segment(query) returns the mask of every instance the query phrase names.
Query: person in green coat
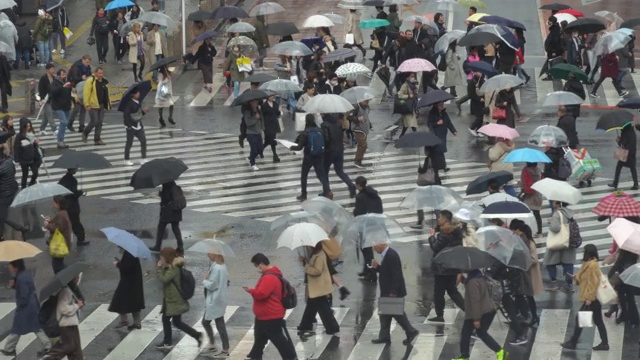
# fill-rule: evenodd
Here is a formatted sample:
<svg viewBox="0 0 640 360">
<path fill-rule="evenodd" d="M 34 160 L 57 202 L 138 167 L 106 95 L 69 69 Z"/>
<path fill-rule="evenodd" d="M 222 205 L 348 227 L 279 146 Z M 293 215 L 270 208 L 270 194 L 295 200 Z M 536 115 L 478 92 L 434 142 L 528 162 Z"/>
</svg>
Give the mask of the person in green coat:
<svg viewBox="0 0 640 360">
<path fill-rule="evenodd" d="M 256 66 L 255 65 L 256 70 L 260 70 L 264 71 L 269 69 L 264 67 L 264 60 L 267 54 L 267 50 L 270 46 L 269 40 L 268 36 L 265 31 L 265 20 L 263 15 L 258 15 L 256 18 L 254 37 L 254 40 L 258 48 L 259 55 L 255 62 Z"/>
<path fill-rule="evenodd" d="M 233 84 L 233 94 L 235 99 L 239 96 L 240 86 L 240 82 L 244 80 L 245 76 L 245 73 L 240 71 L 237 61 L 240 58 L 244 56 L 241 52 L 239 46 L 233 46 L 229 55 L 227 59 L 225 71 L 226 72 L 225 76 L 229 76 L 230 80 Z"/>
<path fill-rule="evenodd" d="M 172 325 L 197 340 L 199 349 L 204 339 L 202 332 L 199 332 L 181 321 L 181 315 L 185 313 L 189 310 L 189 305 L 188 301 L 184 299 L 179 288 L 181 283 L 180 279 L 181 273 L 181 269 L 184 265 L 184 258 L 177 255 L 176 249 L 169 247 L 165 247 L 160 252 L 161 257 L 157 264 L 158 269 L 157 276 L 163 286 L 162 322 L 163 326 L 163 342 L 155 346 L 157 350 L 169 350 L 173 347 L 172 342 Z"/>
</svg>

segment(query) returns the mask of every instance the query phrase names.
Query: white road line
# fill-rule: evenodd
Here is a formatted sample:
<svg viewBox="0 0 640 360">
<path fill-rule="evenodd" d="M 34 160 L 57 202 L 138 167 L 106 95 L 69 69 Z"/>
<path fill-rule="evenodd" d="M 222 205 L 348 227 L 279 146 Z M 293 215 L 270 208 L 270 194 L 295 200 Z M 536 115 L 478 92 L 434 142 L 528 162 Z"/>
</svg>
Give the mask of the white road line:
<svg viewBox="0 0 640 360">
<path fill-rule="evenodd" d="M 322 324 L 319 314 L 317 317 L 317 326 L 315 330 L 315 335 L 307 338 L 305 341 L 298 339 L 295 344 L 296 352 L 299 359 L 319 359 L 333 337 L 332 335 L 323 334 L 325 330 Z M 350 308 L 334 307 L 333 309 L 336 320 L 340 325 L 346 316 Z"/>
<path fill-rule="evenodd" d="M 608 337 L 608 341 L 610 349 L 609 351 L 591 351 L 591 360 L 605 360 L 622 359 L 622 352 L 624 344 L 625 327 L 624 324 L 615 324 L 615 320 L 613 317 L 608 319 L 603 316 L 604 321 Z M 594 327 L 595 331 L 593 341 L 593 346 L 596 346 L 600 344 L 601 340 L 598 330 Z"/>
<path fill-rule="evenodd" d="M 491 335 L 498 344 L 504 344 L 509 330 L 509 325 L 503 323 L 504 318 L 501 315 L 498 311 L 488 331 L 489 335 Z M 495 352 L 489 348 L 480 340 L 476 340 L 473 344 L 470 354 L 470 359 L 489 359 L 495 357 Z"/>
<path fill-rule="evenodd" d="M 377 306 L 373 308 L 373 314 L 367 323 L 358 341 L 352 350 L 347 360 L 377 360 L 379 359 L 387 344 L 372 344 L 370 340 L 378 338 L 380 329 L 380 324 Z M 396 322 L 392 320 L 390 328 L 390 334 L 393 332 L 397 324 Z"/>
<path fill-rule="evenodd" d="M 233 349 L 230 353 L 229 358 L 231 360 L 245 360 L 246 356 L 251 350 L 253 346 L 254 331 L 254 327 L 252 325 L 249 331 L 247 331 L 244 336 Z M 292 312 L 292 309 L 288 309 L 285 313 L 284 319 L 286 320 Z M 267 345 L 264 352 L 271 346 Z M 292 332 L 289 332 L 290 337 Z"/>
<path fill-rule="evenodd" d="M 530 359 L 560 359 L 562 354 L 562 347 L 559 345 L 564 342 L 571 310 L 552 310 L 544 309 L 541 314 L 540 321 L 530 355 Z"/>
<path fill-rule="evenodd" d="M 96 309 L 90 315 L 83 319 L 79 326 L 79 329 L 82 347 L 84 349 L 106 328 L 118 317 L 118 314 L 108 311 L 109 304 L 102 304 Z"/>
<path fill-rule="evenodd" d="M 246 90 L 250 88 L 250 83 L 244 82 L 240 82 L 239 93 L 240 94 L 241 94 Z M 233 95 L 231 95 L 225 100 L 224 105 L 225 106 L 231 106 L 231 105 L 234 100 L 235 99 Z"/>
<path fill-rule="evenodd" d="M 553 81 L 543 81 L 540 76 L 540 72 L 542 68 L 538 68 L 534 68 L 535 84 L 536 89 L 537 93 L 538 104 L 542 104 L 547 94 L 554 91 L 553 85 Z M 547 76 L 543 74 L 543 76 Z"/>
<path fill-rule="evenodd" d="M 103 360 L 112 360 L 133 359 L 137 358 L 158 335 L 163 331 L 160 312 L 162 307 L 158 305 L 142 320 L 141 328 L 130 332 Z"/>
</svg>

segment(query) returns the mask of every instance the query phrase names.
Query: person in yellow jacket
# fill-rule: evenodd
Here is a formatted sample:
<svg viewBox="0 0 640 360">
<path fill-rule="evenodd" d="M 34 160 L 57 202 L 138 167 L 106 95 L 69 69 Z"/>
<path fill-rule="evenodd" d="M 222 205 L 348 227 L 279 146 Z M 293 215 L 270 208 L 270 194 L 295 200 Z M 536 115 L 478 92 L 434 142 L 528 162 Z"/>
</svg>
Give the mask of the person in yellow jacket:
<svg viewBox="0 0 640 360">
<path fill-rule="evenodd" d="M 91 77 L 87 77 L 83 91 L 83 101 L 90 118 L 89 124 L 87 125 L 82 133 L 82 141 L 86 143 L 89 135 L 95 127 L 94 138 L 94 145 L 106 145 L 101 139 L 101 133 L 105 112 L 111 108 L 109 97 L 108 82 L 104 77 L 104 70 L 99 66 Z"/>
</svg>

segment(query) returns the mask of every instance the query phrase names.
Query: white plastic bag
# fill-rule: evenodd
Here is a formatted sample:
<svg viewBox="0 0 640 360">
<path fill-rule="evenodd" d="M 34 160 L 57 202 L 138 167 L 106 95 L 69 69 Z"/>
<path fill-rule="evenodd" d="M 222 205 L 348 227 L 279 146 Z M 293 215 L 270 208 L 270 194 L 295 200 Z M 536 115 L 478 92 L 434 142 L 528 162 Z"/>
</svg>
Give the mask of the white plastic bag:
<svg viewBox="0 0 640 360">
<path fill-rule="evenodd" d="M 345 36 L 345 44 L 354 44 L 355 42 L 354 38 L 354 34 L 352 33 L 347 33 Z"/>
<path fill-rule="evenodd" d="M 593 327 L 594 326 L 593 321 L 593 315 L 592 311 L 579 311 L 578 314 L 578 326 L 581 328 Z"/>
</svg>

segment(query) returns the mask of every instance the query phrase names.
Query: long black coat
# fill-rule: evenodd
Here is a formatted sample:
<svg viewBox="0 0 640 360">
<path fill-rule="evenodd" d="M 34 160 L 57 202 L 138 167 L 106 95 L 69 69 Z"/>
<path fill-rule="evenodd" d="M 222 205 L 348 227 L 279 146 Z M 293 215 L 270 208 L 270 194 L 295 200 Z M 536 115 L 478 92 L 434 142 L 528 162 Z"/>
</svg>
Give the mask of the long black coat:
<svg viewBox="0 0 640 360">
<path fill-rule="evenodd" d="M 407 294 L 403 273 L 401 260 L 397 252 L 393 248 L 388 248 L 386 253 L 380 265 L 377 269 L 379 276 L 380 297 L 388 297 L 391 293 L 396 297 L 405 297 Z"/>
<path fill-rule="evenodd" d="M 65 195 L 69 204 L 67 209 L 68 213 L 75 213 L 79 214 L 80 212 L 79 198 L 82 196 L 83 192 L 78 189 L 78 182 L 76 178 L 71 173 L 67 173 L 59 180 L 58 184 L 68 189 L 72 194 Z"/>
<path fill-rule="evenodd" d="M 579 143 L 578 134 L 576 128 L 576 119 L 571 114 L 567 113 L 560 117 L 556 126 L 564 131 L 568 138 L 569 147 L 573 149 L 577 147 Z"/>
<path fill-rule="evenodd" d="M 442 143 L 434 147 L 437 151 L 443 154 L 447 152 L 447 134 L 450 130 L 452 134 L 453 133 L 458 133 L 450 118 L 447 112 L 444 110 L 441 112 L 434 106 L 430 112 L 428 113 L 427 122 L 429 128 L 442 142 Z M 440 119 L 444 122 L 440 125 L 436 124 Z"/>
<path fill-rule="evenodd" d="M 117 265 L 120 273 L 120 279 L 111 301 L 108 311 L 123 314 L 137 312 L 145 308 L 143 285 L 143 277 L 140 260 L 132 255 L 128 252 L 124 251 L 122 258 Z"/>
<path fill-rule="evenodd" d="M 173 208 L 172 203 L 174 201 L 172 191 L 173 187 L 177 186 L 174 181 L 169 183 L 163 184 L 162 189 L 159 194 L 161 199 L 160 206 L 160 217 L 159 221 L 169 223 L 178 222 L 182 221 L 182 210 L 178 210 Z"/>
<path fill-rule="evenodd" d="M 618 143 L 621 147 L 629 150 L 627 161 L 621 163 L 625 167 L 636 167 L 636 144 L 637 140 L 634 126 L 627 126 L 620 132 L 620 139 Z"/>
<path fill-rule="evenodd" d="M 583 84 L 575 78 L 570 78 L 565 84 L 563 90 L 569 92 L 576 94 L 584 100 L 586 99 L 586 95 Z M 566 105 L 565 107 L 568 113 L 572 114 L 573 117 L 577 119 L 580 115 L 580 110 L 581 106 L 579 104 L 575 105 Z"/>
<path fill-rule="evenodd" d="M 272 134 L 274 135 L 282 131 L 279 128 L 278 118 L 281 114 L 279 109 L 279 105 L 277 102 L 273 102 L 271 107 L 268 102 L 264 101 L 261 106 L 262 116 L 263 114 L 264 130 L 265 134 Z"/>
</svg>

